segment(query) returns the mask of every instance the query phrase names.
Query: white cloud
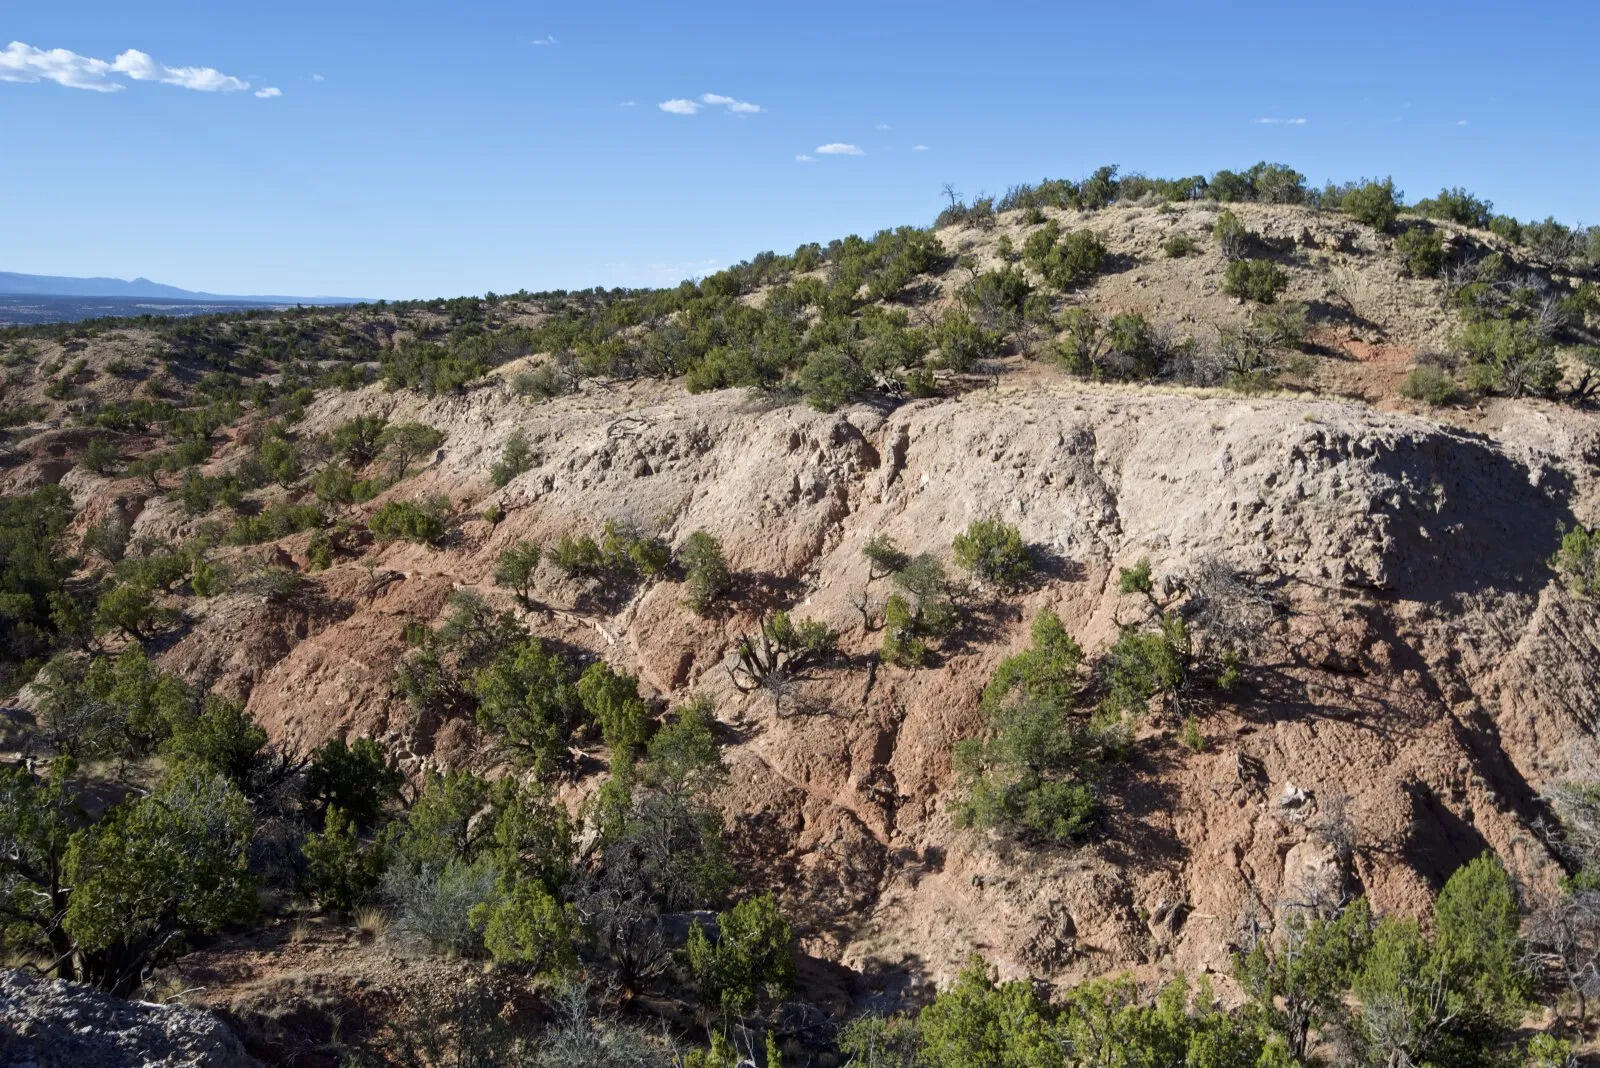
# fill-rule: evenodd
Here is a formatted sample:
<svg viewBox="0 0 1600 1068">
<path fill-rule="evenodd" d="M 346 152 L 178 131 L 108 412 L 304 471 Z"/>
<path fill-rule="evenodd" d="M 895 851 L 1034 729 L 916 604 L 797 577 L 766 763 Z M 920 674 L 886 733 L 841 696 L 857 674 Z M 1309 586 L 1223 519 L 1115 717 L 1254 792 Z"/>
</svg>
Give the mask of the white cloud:
<svg viewBox="0 0 1600 1068">
<path fill-rule="evenodd" d="M 254 93 L 255 97 L 262 99 L 270 99 L 282 96 L 282 90 L 276 87 L 264 87 Z"/>
<path fill-rule="evenodd" d="M 682 98 L 674 98 L 659 103 L 657 108 L 668 113 L 678 115 L 695 115 L 700 109 L 700 105 L 694 101 Z"/>
<path fill-rule="evenodd" d="M 1455 126 L 1461 127 L 1469 125 L 1469 120 L 1462 119 L 1456 121 Z"/>
<path fill-rule="evenodd" d="M 556 45 L 558 43 L 556 39 L 553 35 L 546 35 L 545 37 L 532 40 L 531 42 L 534 46 L 541 47 Z"/>
<path fill-rule="evenodd" d="M 814 156 L 804 153 L 795 155 L 795 162 L 810 163 L 815 162 Z"/>
<path fill-rule="evenodd" d="M 730 112 L 737 114 L 752 114 L 761 112 L 761 107 L 756 104 L 739 100 L 722 94 L 705 93 L 700 96 L 700 103 L 713 106 L 726 106 Z"/>
<path fill-rule="evenodd" d="M 876 125 L 875 129 L 882 131 L 886 131 L 892 129 L 892 125 L 885 123 L 880 123 Z"/>
<path fill-rule="evenodd" d="M 113 68 L 106 61 L 83 56 L 65 49 L 40 50 L 19 41 L 12 41 L 0 56 L 0 80 L 12 82 L 37 82 L 44 79 L 67 87 L 113 93 L 126 87 L 109 77 Z"/>
<path fill-rule="evenodd" d="M 838 155 L 861 156 L 867 154 L 858 145 L 839 142 L 834 142 L 818 146 L 814 151 L 819 154 L 826 155 Z"/>
<path fill-rule="evenodd" d="M 924 152 L 929 151 L 929 146 L 922 144 L 917 144 L 912 146 L 912 151 L 919 152 Z"/>
<path fill-rule="evenodd" d="M 636 100 L 626 100 L 621 102 L 620 102 L 618 106 L 626 108 L 630 108 L 638 106 Z"/>
<path fill-rule="evenodd" d="M 134 48 L 117 55 L 112 69 L 138 81 L 154 81 L 197 91 L 216 92 L 230 92 L 249 89 L 248 82 L 208 67 L 168 67 L 155 61 L 150 55 Z"/>
<path fill-rule="evenodd" d="M 110 62 L 64 49 L 41 50 L 19 41 L 12 41 L 0 55 L 0 81 L 23 82 L 51 81 L 66 87 L 103 92 L 117 92 L 127 87 L 114 75 L 123 75 L 135 81 L 152 81 L 197 91 L 214 92 L 235 92 L 250 88 L 249 82 L 208 67 L 167 67 L 137 49 L 127 49 Z"/>
<path fill-rule="evenodd" d="M 313 73 L 310 79 L 316 82 L 322 82 L 326 80 L 323 75 L 319 73 Z"/>
<path fill-rule="evenodd" d="M 1264 117 L 1255 120 L 1257 124 L 1274 125 L 1303 125 L 1307 124 L 1307 119 L 1303 117 L 1284 118 L 1274 117 Z"/>
</svg>

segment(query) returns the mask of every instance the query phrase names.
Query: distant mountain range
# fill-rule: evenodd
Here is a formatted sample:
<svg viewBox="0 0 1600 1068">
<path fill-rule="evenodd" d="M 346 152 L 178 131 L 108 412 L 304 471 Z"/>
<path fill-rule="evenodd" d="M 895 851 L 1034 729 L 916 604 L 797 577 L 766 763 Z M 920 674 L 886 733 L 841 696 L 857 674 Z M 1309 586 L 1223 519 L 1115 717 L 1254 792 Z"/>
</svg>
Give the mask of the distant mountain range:
<svg viewBox="0 0 1600 1068">
<path fill-rule="evenodd" d="M 321 305 L 363 303 L 366 299 L 332 296 L 229 295 L 187 290 L 174 286 L 158 283 L 142 277 L 129 280 L 105 277 L 87 278 L 37 275 L 0 271 L 0 294 L 28 296 L 106 297 L 135 299 L 186 300 L 208 302 Z"/>
</svg>

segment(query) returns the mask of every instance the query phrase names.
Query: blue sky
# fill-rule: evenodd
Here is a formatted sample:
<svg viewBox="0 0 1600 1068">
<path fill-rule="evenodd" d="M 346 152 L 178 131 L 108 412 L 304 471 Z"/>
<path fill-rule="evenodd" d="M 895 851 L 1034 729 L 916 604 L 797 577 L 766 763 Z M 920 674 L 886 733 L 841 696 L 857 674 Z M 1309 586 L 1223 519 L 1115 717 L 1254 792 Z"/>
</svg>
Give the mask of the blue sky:
<svg viewBox="0 0 1600 1068">
<path fill-rule="evenodd" d="M 575 4 L 345 0 L 206 3 L 12 0 L 0 15 L 0 78 L 0 270 L 148 278 L 210 291 L 410 297 L 596 285 L 663 285 L 772 249 L 932 218 L 945 181 L 970 195 L 1044 177 L 1080 177 L 1106 161 L 1151 174 L 1203 173 L 1265 159 L 1292 163 L 1314 182 L 1390 173 L 1411 198 L 1461 183 L 1511 214 L 1600 223 L 1600 80 L 1593 75 L 1600 5 L 1580 2 L 1484 3 L 1039 3 Z"/>
</svg>

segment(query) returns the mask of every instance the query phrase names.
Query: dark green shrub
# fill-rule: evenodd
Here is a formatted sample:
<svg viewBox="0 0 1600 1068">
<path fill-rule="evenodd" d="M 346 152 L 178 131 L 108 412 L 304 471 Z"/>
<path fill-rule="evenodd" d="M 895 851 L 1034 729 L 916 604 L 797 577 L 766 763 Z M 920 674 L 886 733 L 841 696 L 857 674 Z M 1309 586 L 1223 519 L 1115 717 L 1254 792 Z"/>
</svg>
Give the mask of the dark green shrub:
<svg viewBox="0 0 1600 1068">
<path fill-rule="evenodd" d="M 1074 705 L 1082 652 L 1052 612 L 1041 612 L 1033 626 L 1033 647 L 1002 662 L 982 695 L 986 721 L 984 736 L 959 742 L 954 759 L 961 778 L 961 795 L 953 807 L 959 825 L 1001 830 L 1027 839 L 1064 842 L 1084 834 L 1091 825 L 1098 807 L 1093 782 L 1102 744 L 1094 725 L 1068 718 Z"/>
<path fill-rule="evenodd" d="M 1223 292 L 1229 295 L 1266 304 L 1275 302 L 1278 294 L 1287 286 L 1288 276 L 1275 262 L 1261 259 L 1241 259 L 1229 263 L 1224 279 Z"/>
<path fill-rule="evenodd" d="M 445 535 L 449 513 L 449 501 L 441 496 L 434 496 L 422 503 L 406 500 L 389 500 L 368 520 L 368 527 L 374 537 L 385 542 L 401 539 L 424 544 L 435 544 Z"/>
<path fill-rule="evenodd" d="M 871 388 L 871 378 L 856 359 L 842 349 L 826 349 L 812 355 L 800 370 L 797 381 L 807 403 L 817 411 L 833 412 L 857 399 Z"/>
<path fill-rule="evenodd" d="M 269 506 L 256 515 L 240 517 L 223 539 L 230 545 L 258 544 L 321 526 L 326 519 L 315 505 L 295 505 L 284 502 Z"/>
<path fill-rule="evenodd" d="M 502 488 L 514 478 L 530 469 L 534 462 L 534 455 L 522 431 L 514 431 L 502 447 L 500 459 L 494 463 L 491 469 L 491 477 L 494 485 L 498 488 Z"/>
<path fill-rule="evenodd" d="M 127 548 L 130 532 L 128 525 L 116 516 L 109 516 L 90 526 L 85 532 L 82 541 L 82 548 L 85 553 L 93 553 L 108 563 L 114 564 L 122 560 Z"/>
<path fill-rule="evenodd" d="M 571 731 L 581 718 L 582 704 L 569 666 L 556 654 L 547 650 L 537 639 L 527 639 L 501 653 L 492 664 L 473 677 L 472 690 L 478 701 L 477 720 L 481 728 L 518 762 L 542 776 L 566 761 Z"/>
<path fill-rule="evenodd" d="M 514 590 L 525 608 L 530 605 L 530 593 L 542 553 L 540 546 L 536 543 L 524 540 L 520 540 L 500 553 L 493 578 L 498 586 Z"/>
<path fill-rule="evenodd" d="M 180 771 L 150 795 L 122 802 L 92 827 L 73 837 L 62 862 L 63 882 L 72 889 L 62 925 L 75 946 L 79 979 L 123 996 L 129 996 L 149 967 L 165 963 L 180 951 L 186 934 L 211 933 L 254 916 L 257 908 L 256 888 L 250 873 L 250 850 L 254 829 L 249 803 L 227 780 L 192 768 Z"/>
<path fill-rule="evenodd" d="M 1389 231 L 1399 212 L 1398 194 L 1391 179 L 1386 177 L 1383 181 L 1369 180 L 1345 192 L 1340 198 L 1339 209 L 1359 221 L 1381 231 Z"/>
<path fill-rule="evenodd" d="M 552 548 L 549 559 L 556 568 L 567 575 L 593 577 L 601 573 L 605 559 L 596 540 L 588 535 L 562 535 Z"/>
<path fill-rule="evenodd" d="M 732 576 L 718 540 L 702 529 L 691 533 L 680 551 L 680 562 L 685 572 L 685 605 L 697 614 L 705 614 L 715 602 L 732 588 Z"/>
<path fill-rule="evenodd" d="M 386 426 L 386 420 L 379 416 L 357 416 L 342 423 L 333 431 L 331 442 L 333 450 L 343 458 L 345 462 L 357 468 L 363 467 L 376 458 L 380 447 L 380 438 Z"/>
<path fill-rule="evenodd" d="M 116 470 L 121 460 L 116 449 L 105 436 L 97 435 L 90 440 L 83 459 L 83 464 L 88 470 L 101 475 L 109 475 Z"/>
<path fill-rule="evenodd" d="M 1071 373 L 1102 379 L 1126 380 L 1156 377 L 1165 370 L 1169 354 L 1149 322 L 1140 313 L 1122 313 L 1104 322 L 1087 308 L 1072 308 L 1062 318 L 1063 333 L 1056 347 L 1056 355 Z"/>
<path fill-rule="evenodd" d="M 964 303 L 983 320 L 996 324 L 1019 320 L 1031 288 L 1022 271 L 1011 266 L 1000 270 L 989 271 L 979 275 L 963 288 L 960 295 Z"/>
<path fill-rule="evenodd" d="M 1094 231 L 1082 229 L 1061 237 L 1059 224 L 1052 219 L 1025 239 L 1023 254 L 1024 262 L 1045 279 L 1048 284 L 1064 290 L 1074 288 L 1091 280 L 1101 272 L 1107 252 L 1105 246 Z"/>
<path fill-rule="evenodd" d="M 1460 402 L 1464 395 L 1460 386 L 1446 370 L 1434 364 L 1426 363 L 1417 365 L 1407 376 L 1400 388 L 1401 396 L 1436 406 L 1445 406 Z"/>
<path fill-rule="evenodd" d="M 443 433 L 427 425 L 416 423 L 386 425 L 378 437 L 378 443 L 383 455 L 391 465 L 391 481 L 398 481 L 406 477 L 411 464 L 420 458 L 437 450 L 444 440 Z"/>
<path fill-rule="evenodd" d="M 95 609 L 94 626 L 97 634 L 117 629 L 135 641 L 143 641 L 148 635 L 151 628 L 159 626 L 171 618 L 171 613 L 157 605 L 151 591 L 145 587 L 124 583 L 111 589 L 101 596 Z"/>
<path fill-rule="evenodd" d="M 1200 244 L 1195 238 L 1187 234 L 1174 234 L 1165 241 L 1162 246 L 1164 254 L 1169 258 L 1181 258 L 1196 254 L 1200 251 Z"/>
<path fill-rule="evenodd" d="M 482 929 L 484 947 L 497 965 L 508 966 L 545 979 L 569 979 L 577 974 L 580 966 L 575 947 L 581 923 L 573 905 L 562 905 L 537 879 L 514 880 L 509 890 L 474 907 L 470 914 L 471 924 Z M 548 1052 L 553 1052 L 548 1037 L 541 1045 Z"/>
<path fill-rule="evenodd" d="M 880 657 L 884 662 L 907 668 L 921 667 L 926 663 L 929 653 L 926 643 L 921 635 L 917 615 L 909 601 L 899 593 L 890 596 L 885 605 L 883 616 L 884 637 L 880 649 Z"/>
<path fill-rule="evenodd" d="M 998 352 L 999 337 L 983 328 L 965 311 L 958 309 L 947 313 L 934 328 L 933 339 L 940 352 L 939 364 L 947 369 L 961 373 L 969 371 L 981 360 Z"/>
<path fill-rule="evenodd" d="M 953 553 L 956 563 L 982 581 L 1007 590 L 1014 589 L 1029 578 L 1035 570 L 1035 565 L 1018 529 L 994 515 L 972 521 L 965 532 L 956 536 L 952 544 Z"/>
<path fill-rule="evenodd" d="M 1244 258 L 1256 241 L 1256 237 L 1232 211 L 1223 210 L 1218 216 L 1213 226 L 1213 236 L 1227 259 L 1234 261 Z"/>
<path fill-rule="evenodd" d="M 587 667 L 577 684 L 577 692 L 587 719 L 600 727 L 603 740 L 611 751 L 614 767 L 626 766 L 631 760 L 631 756 L 648 738 L 652 724 L 649 708 L 639 694 L 637 677 L 616 672 L 601 661 Z"/>
<path fill-rule="evenodd" d="M 1457 344 L 1467 362 L 1466 382 L 1470 389 L 1481 391 L 1501 390 L 1513 397 L 1525 394 L 1548 395 L 1559 386 L 1562 372 L 1553 349 L 1539 334 L 1534 324 L 1526 320 L 1480 319 L 1466 325 L 1457 338 Z"/>
<path fill-rule="evenodd" d="M 398 798 L 403 776 L 389 761 L 380 746 L 372 738 L 358 738 L 352 745 L 335 738 L 314 749 L 302 789 L 305 803 L 314 810 L 337 809 L 360 828 L 368 828 L 377 824 L 383 816 L 386 808 Z"/>
<path fill-rule="evenodd" d="M 706 1007 L 714 1008 L 723 1020 L 734 1021 L 754 1012 L 762 1002 L 775 1003 L 787 994 L 795 976 L 794 935 L 771 893 L 741 901 L 716 917 L 716 938 L 713 942 L 698 922 L 691 928 L 684 954 L 694 983 Z"/>
<path fill-rule="evenodd" d="M 911 558 L 887 535 L 880 533 L 869 539 L 862 551 L 869 564 L 869 581 L 897 573 L 906 567 Z"/>
<path fill-rule="evenodd" d="M 1563 536 L 1560 547 L 1548 564 L 1565 580 L 1574 593 L 1587 597 L 1600 596 L 1600 528 L 1588 529 L 1580 525 L 1568 530 Z"/>
<path fill-rule="evenodd" d="M 1491 202 L 1477 198 L 1459 186 L 1441 190 L 1436 197 L 1424 199 L 1416 203 L 1414 210 L 1428 217 L 1446 219 L 1461 225 L 1482 229 L 1489 228 L 1494 217 Z"/>
<path fill-rule="evenodd" d="M 336 807 L 328 807 L 325 814 L 323 831 L 308 834 L 301 848 L 307 865 L 302 887 L 310 899 L 327 909 L 348 914 L 375 897 L 388 858 L 381 842 L 363 842 L 357 831 L 357 824 Z"/>
<path fill-rule="evenodd" d="M 1407 272 L 1413 277 L 1422 278 L 1437 277 L 1443 269 L 1445 261 L 1443 233 L 1433 227 L 1424 225 L 1412 225 L 1395 239 L 1395 247 L 1404 262 Z"/>
</svg>

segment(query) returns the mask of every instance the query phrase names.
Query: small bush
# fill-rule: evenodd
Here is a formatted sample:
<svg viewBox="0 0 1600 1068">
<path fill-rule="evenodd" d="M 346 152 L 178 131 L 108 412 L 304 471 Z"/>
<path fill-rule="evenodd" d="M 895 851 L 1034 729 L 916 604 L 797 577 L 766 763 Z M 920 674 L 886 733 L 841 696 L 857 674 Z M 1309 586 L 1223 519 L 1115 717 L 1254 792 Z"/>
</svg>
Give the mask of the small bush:
<svg viewBox="0 0 1600 1068">
<path fill-rule="evenodd" d="M 1223 210 L 1218 216 L 1213 227 L 1213 237 L 1218 243 L 1225 256 L 1230 260 L 1239 260 L 1245 257 L 1255 241 L 1255 236 L 1232 211 Z"/>
<path fill-rule="evenodd" d="M 482 928 L 484 945 L 497 965 L 510 965 L 536 975 L 547 977 L 571 977 L 579 966 L 574 944 L 579 925 L 575 908 L 557 901 L 537 879 L 524 878 L 517 881 L 508 893 L 473 907 L 471 918 L 472 925 Z"/>
<path fill-rule="evenodd" d="M 1428 217 L 1446 219 L 1462 225 L 1483 229 L 1489 228 L 1493 218 L 1492 203 L 1475 197 L 1461 187 L 1443 189 L 1436 197 L 1420 200 L 1415 206 L 1416 211 Z"/>
<path fill-rule="evenodd" d="M 532 451 L 522 431 L 515 431 L 507 440 L 502 448 L 501 457 L 491 468 L 491 476 L 494 486 L 501 489 L 514 478 L 530 469 L 534 462 Z"/>
<path fill-rule="evenodd" d="M 477 921 L 483 914 L 475 910 L 498 901 L 499 868 L 492 856 L 486 854 L 471 862 L 456 860 L 441 865 L 412 863 L 402 860 L 386 869 L 379 888 L 390 913 L 389 933 L 400 940 L 420 944 L 435 951 L 474 957 L 482 951 L 482 934 Z"/>
<path fill-rule="evenodd" d="M 1590 529 L 1576 526 L 1564 534 L 1560 547 L 1550 560 L 1550 565 L 1567 583 L 1574 593 L 1587 597 L 1600 596 L 1600 528 Z"/>
<path fill-rule="evenodd" d="M 826 349 L 812 355 L 801 368 L 797 381 L 805 400 L 813 409 L 823 412 L 833 412 L 857 399 L 872 386 L 871 378 L 854 357 L 840 349 Z"/>
<path fill-rule="evenodd" d="M 542 549 L 537 543 L 524 540 L 520 540 L 502 551 L 497 561 L 494 578 L 497 585 L 514 590 L 525 607 L 530 606 L 530 596 L 535 574 L 542 556 Z"/>
<path fill-rule="evenodd" d="M 918 616 L 907 599 L 899 593 L 890 596 L 884 608 L 883 626 L 884 636 L 880 649 L 880 657 L 884 662 L 905 668 L 919 668 L 927 662 L 929 649 L 920 632 Z"/>
<path fill-rule="evenodd" d="M 1416 225 L 1406 230 L 1395 239 L 1395 247 L 1402 259 L 1408 274 L 1418 278 L 1429 278 L 1438 276 L 1444 268 L 1445 254 L 1442 232 L 1430 226 Z"/>
<path fill-rule="evenodd" d="M 1444 406 L 1458 403 L 1464 395 L 1458 383 L 1445 369 L 1433 364 L 1420 364 L 1411 371 L 1403 382 L 1400 391 L 1404 397 L 1436 406 Z"/>
<path fill-rule="evenodd" d="M 771 893 L 744 900 L 717 916 L 717 937 L 714 942 L 697 922 L 691 929 L 685 955 L 693 981 L 707 1007 L 715 1007 L 727 1019 L 736 1019 L 752 1013 L 762 1001 L 775 1002 L 783 997 L 795 980 L 794 935 Z"/>
<path fill-rule="evenodd" d="M 716 600 L 725 595 L 732 586 L 732 577 L 719 541 L 707 532 L 698 530 L 690 534 L 680 554 L 680 561 L 685 571 L 685 605 L 697 614 L 704 615 Z"/>
<path fill-rule="evenodd" d="M 910 561 L 910 557 L 888 535 L 880 533 L 872 537 L 863 548 L 863 555 L 869 563 L 869 581 L 897 573 L 905 568 Z"/>
<path fill-rule="evenodd" d="M 358 835 L 355 822 L 334 806 L 326 810 L 324 831 L 307 835 L 302 847 L 306 862 L 306 873 L 302 884 L 307 896 L 324 907 L 343 913 L 350 913 L 373 898 L 381 880 L 386 858 L 381 843 L 362 843 Z"/>
<path fill-rule="evenodd" d="M 406 500 L 392 500 L 385 503 L 368 521 L 368 527 L 374 537 L 385 542 L 401 539 L 423 544 L 435 544 L 445 535 L 449 510 L 448 500 L 440 496 L 434 496 L 422 503 Z"/>
<path fill-rule="evenodd" d="M 322 513 L 315 505 L 295 505 L 280 503 L 268 507 L 254 516 L 241 517 L 228 532 L 224 540 L 231 545 L 244 545 L 261 543 L 320 526 L 324 520 Z"/>
<path fill-rule="evenodd" d="M 1102 269 L 1107 251 L 1102 241 L 1093 231 L 1082 229 L 1062 237 L 1059 224 L 1053 219 L 1029 235 L 1024 244 L 1023 254 L 1024 262 L 1044 278 L 1047 283 L 1063 290 L 1074 288 L 1094 278 Z"/>
<path fill-rule="evenodd" d="M 1288 275 L 1274 262 L 1261 259 L 1240 259 L 1230 263 L 1225 274 L 1223 290 L 1226 294 L 1264 304 L 1275 303 L 1278 294 L 1288 285 Z"/>
<path fill-rule="evenodd" d="M 1029 578 L 1036 568 L 1018 529 L 995 516 L 989 516 L 972 522 L 965 532 L 956 536 L 952 544 L 956 563 L 983 581 L 1004 589 L 1014 589 Z"/>
<path fill-rule="evenodd" d="M 948 369 L 960 373 L 968 372 L 981 360 L 998 352 L 999 339 L 997 335 L 981 327 L 966 311 L 958 309 L 946 314 L 933 329 L 933 340 L 940 350 L 939 364 Z"/>
<path fill-rule="evenodd" d="M 109 475 L 117 469 L 120 459 L 116 449 L 106 437 L 97 435 L 90 440 L 83 459 L 83 464 L 88 470 L 101 475 Z"/>
<path fill-rule="evenodd" d="M 1339 209 L 1361 222 L 1381 231 L 1389 231 L 1398 215 L 1399 207 L 1396 191 L 1392 179 L 1387 178 L 1381 181 L 1370 180 L 1346 191 L 1340 198 Z"/>
<path fill-rule="evenodd" d="M 1181 258 L 1196 254 L 1200 251 L 1200 243 L 1193 237 L 1186 234 L 1174 234 L 1165 241 L 1162 246 L 1164 254 L 1169 258 Z"/>
</svg>

